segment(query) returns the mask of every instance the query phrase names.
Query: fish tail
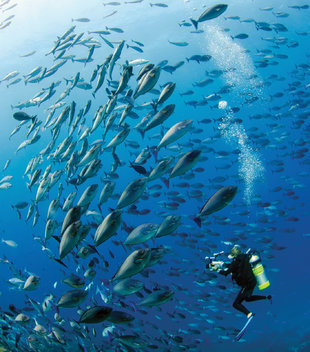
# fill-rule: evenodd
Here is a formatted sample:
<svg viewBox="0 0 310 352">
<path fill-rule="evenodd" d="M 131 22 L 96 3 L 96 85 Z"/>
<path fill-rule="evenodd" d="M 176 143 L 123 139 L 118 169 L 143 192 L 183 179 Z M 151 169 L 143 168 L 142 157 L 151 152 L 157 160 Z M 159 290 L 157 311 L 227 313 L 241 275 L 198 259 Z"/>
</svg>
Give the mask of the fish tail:
<svg viewBox="0 0 310 352">
<path fill-rule="evenodd" d="M 155 113 L 157 110 L 157 108 L 158 102 L 154 101 L 152 102 L 151 103 L 152 108 L 153 107 Z"/>
<path fill-rule="evenodd" d="M 50 302 L 51 306 L 55 312 L 59 314 L 59 307 L 56 305 L 51 301 Z"/>
<path fill-rule="evenodd" d="M 190 18 L 190 20 L 194 26 L 197 31 L 198 28 L 198 21 L 194 20 L 195 19 Z"/>
<path fill-rule="evenodd" d="M 169 181 L 169 179 L 162 177 L 161 179 L 162 181 L 169 190 L 169 184 L 170 186 Z"/>
<path fill-rule="evenodd" d="M 201 220 L 199 216 L 196 216 L 192 218 L 195 223 L 201 228 Z"/>
<path fill-rule="evenodd" d="M 145 131 L 141 129 L 138 129 L 138 131 L 141 135 L 144 140 Z"/>
<path fill-rule="evenodd" d="M 107 333 L 108 337 L 108 341 L 111 342 L 112 342 L 113 338 L 113 336 L 109 330 Z"/>
</svg>

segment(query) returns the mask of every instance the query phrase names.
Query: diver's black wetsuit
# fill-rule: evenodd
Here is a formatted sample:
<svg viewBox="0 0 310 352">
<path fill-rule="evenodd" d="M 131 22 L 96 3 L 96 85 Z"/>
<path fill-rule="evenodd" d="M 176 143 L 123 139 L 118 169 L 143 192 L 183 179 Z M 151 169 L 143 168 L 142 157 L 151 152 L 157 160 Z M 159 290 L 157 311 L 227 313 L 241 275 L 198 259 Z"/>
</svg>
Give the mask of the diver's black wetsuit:
<svg viewBox="0 0 310 352">
<path fill-rule="evenodd" d="M 247 315 L 251 312 L 241 304 L 244 300 L 248 302 L 260 300 L 267 299 L 267 296 L 256 295 L 252 295 L 252 294 L 257 282 L 249 263 L 249 259 L 247 254 L 240 254 L 236 257 L 235 257 L 231 263 L 226 265 L 226 269 L 220 271 L 219 273 L 226 276 L 232 273 L 232 278 L 241 288 L 241 289 L 234 302 L 233 305 L 234 308 Z"/>
</svg>

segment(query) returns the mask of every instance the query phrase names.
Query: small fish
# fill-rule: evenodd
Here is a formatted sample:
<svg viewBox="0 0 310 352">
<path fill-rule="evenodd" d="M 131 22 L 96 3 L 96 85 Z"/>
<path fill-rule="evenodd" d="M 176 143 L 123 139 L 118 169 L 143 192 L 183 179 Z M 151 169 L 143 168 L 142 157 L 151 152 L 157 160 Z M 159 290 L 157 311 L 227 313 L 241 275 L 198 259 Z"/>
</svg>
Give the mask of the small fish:
<svg viewBox="0 0 310 352">
<path fill-rule="evenodd" d="M 106 27 L 106 30 L 111 31 L 118 33 L 124 33 L 124 32 L 121 28 L 113 27 Z"/>
<path fill-rule="evenodd" d="M 176 46 L 185 47 L 183 46 L 187 46 L 190 44 L 187 42 L 178 41 L 176 42 L 177 41 L 172 41 L 168 40 L 169 43 L 174 45 Z"/>
<path fill-rule="evenodd" d="M 116 10 L 107 15 L 103 17 L 103 19 L 106 18 L 110 17 L 118 12 Z"/>
<path fill-rule="evenodd" d="M 119 2 L 109 2 L 107 3 L 103 3 L 104 6 L 109 6 L 107 5 L 112 6 L 118 6 L 122 4 Z"/>
<path fill-rule="evenodd" d="M 90 22 L 90 19 L 88 18 L 78 18 L 76 19 L 72 19 L 72 23 L 73 21 L 85 23 Z"/>
<path fill-rule="evenodd" d="M 13 248 L 19 247 L 18 246 L 18 244 L 14 241 L 10 240 L 6 240 L 2 239 L 1 242 L 4 243 L 9 246 Z"/>
<path fill-rule="evenodd" d="M 193 18 L 190 19 L 194 26 L 196 30 L 198 29 L 198 25 L 199 23 L 219 17 L 221 14 L 225 12 L 228 6 L 229 5 L 223 4 L 217 4 L 206 9 L 200 16 L 197 20 L 191 19 Z"/>
<path fill-rule="evenodd" d="M 23 55 L 20 55 L 20 57 L 28 57 L 33 55 L 37 52 L 36 51 L 32 51 Z"/>
<path fill-rule="evenodd" d="M 165 8 L 169 6 L 168 5 L 163 3 L 150 3 L 150 6 L 153 7 L 153 6 Z"/>
<path fill-rule="evenodd" d="M 7 176 L 3 177 L 0 181 L 0 183 L 6 182 L 10 181 L 13 177 L 14 176 Z"/>
<path fill-rule="evenodd" d="M 5 183 L 0 184 L 0 189 L 8 189 L 13 185 L 8 182 L 3 182 Z"/>
</svg>

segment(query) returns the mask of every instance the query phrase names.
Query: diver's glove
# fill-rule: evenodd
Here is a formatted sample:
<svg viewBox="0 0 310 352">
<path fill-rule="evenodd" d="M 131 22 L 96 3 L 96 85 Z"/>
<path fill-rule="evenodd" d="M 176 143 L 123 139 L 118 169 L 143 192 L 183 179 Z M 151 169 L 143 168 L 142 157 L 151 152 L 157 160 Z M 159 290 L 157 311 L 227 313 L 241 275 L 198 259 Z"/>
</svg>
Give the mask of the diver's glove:
<svg viewBox="0 0 310 352">
<path fill-rule="evenodd" d="M 211 263 L 209 265 L 209 269 L 212 271 L 216 271 L 216 272 L 220 270 L 220 267 L 219 269 L 218 265 Z"/>
<path fill-rule="evenodd" d="M 219 272 L 220 271 L 224 268 L 225 264 L 223 261 L 214 261 L 209 264 L 209 267 L 212 272 L 213 271 Z"/>
</svg>

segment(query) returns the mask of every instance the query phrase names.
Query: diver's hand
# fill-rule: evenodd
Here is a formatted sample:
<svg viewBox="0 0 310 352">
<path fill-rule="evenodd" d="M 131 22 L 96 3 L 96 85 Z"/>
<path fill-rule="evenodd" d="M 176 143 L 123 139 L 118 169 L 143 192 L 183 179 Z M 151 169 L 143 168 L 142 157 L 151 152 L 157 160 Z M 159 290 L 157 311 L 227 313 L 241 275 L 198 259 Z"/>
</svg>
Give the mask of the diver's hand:
<svg viewBox="0 0 310 352">
<path fill-rule="evenodd" d="M 209 266 L 210 270 L 213 271 L 218 271 L 219 269 L 220 268 L 216 265 L 211 263 Z"/>
</svg>

